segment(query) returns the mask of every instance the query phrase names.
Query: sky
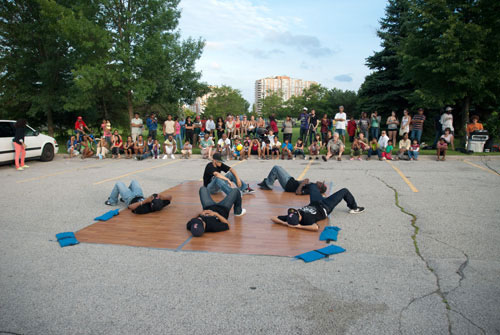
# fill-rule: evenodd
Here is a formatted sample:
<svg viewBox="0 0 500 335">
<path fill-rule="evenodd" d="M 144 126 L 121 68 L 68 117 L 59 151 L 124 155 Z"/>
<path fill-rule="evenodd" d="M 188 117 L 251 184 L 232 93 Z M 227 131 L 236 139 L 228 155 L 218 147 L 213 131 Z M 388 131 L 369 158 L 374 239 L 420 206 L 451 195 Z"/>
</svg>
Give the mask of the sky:
<svg viewBox="0 0 500 335">
<path fill-rule="evenodd" d="M 202 80 L 210 85 L 227 85 L 240 90 L 244 98 L 252 105 L 254 101 L 254 87 L 256 79 L 285 75 L 295 78 L 315 81 L 328 88 L 348 89 L 357 91 L 370 71 L 365 64 L 366 57 L 381 49 L 380 40 L 376 34 L 380 19 L 385 15 L 386 0 L 222 0 L 181 0 L 179 7 L 182 11 L 179 27 L 182 38 L 202 38 L 206 43 L 204 51 L 196 66 L 198 71 L 202 71 Z"/>
</svg>

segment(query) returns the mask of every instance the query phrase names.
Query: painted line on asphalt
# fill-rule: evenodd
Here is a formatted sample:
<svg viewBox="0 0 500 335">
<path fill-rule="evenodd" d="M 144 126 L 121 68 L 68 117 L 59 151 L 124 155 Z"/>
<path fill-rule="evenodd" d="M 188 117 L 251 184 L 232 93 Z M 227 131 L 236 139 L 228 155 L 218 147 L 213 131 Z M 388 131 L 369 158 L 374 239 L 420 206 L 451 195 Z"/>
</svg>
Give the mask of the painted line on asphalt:
<svg viewBox="0 0 500 335">
<path fill-rule="evenodd" d="M 467 160 L 463 160 L 463 162 L 470 165 L 485 171 L 497 176 L 500 176 L 500 174 L 496 173 L 496 172 L 489 169 L 473 163 Z"/>
<path fill-rule="evenodd" d="M 400 176 L 406 183 L 410 188 L 412 191 L 416 193 L 419 192 L 418 190 L 399 169 L 395 166 L 389 161 L 386 161 Z"/>
<path fill-rule="evenodd" d="M 49 177 L 56 176 L 71 172 L 84 170 L 90 168 L 96 167 L 108 164 L 112 163 L 111 162 L 107 162 L 105 163 L 95 164 L 84 167 L 78 168 L 72 168 L 63 170 L 49 174 L 31 178 L 20 180 L 15 183 L 25 183 L 27 182 L 41 180 Z"/>
<path fill-rule="evenodd" d="M 306 174 L 312 164 L 313 161 L 310 161 L 307 165 L 303 171 L 297 178 L 297 180 L 302 180 Z"/>
<path fill-rule="evenodd" d="M 128 176 L 143 172 L 152 170 L 158 168 L 173 164 L 174 164 L 180 161 L 181 160 L 174 160 L 169 162 L 161 164 L 151 167 L 134 171 L 129 173 L 125 174 L 115 177 L 107 179 L 94 183 L 94 185 L 97 185 L 116 180 L 121 179 Z"/>
</svg>

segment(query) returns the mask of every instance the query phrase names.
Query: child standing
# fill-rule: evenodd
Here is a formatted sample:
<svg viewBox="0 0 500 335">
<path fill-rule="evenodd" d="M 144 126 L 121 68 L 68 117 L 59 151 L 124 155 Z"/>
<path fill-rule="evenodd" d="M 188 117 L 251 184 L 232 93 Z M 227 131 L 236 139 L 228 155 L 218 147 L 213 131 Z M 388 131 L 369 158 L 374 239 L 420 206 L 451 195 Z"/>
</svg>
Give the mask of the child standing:
<svg viewBox="0 0 500 335">
<path fill-rule="evenodd" d="M 420 146 L 418 143 L 417 139 L 415 139 L 414 138 L 413 143 L 410 147 L 408 154 L 410 158 L 410 160 L 418 160 L 418 158 Z"/>
<path fill-rule="evenodd" d="M 392 160 L 392 155 L 391 155 L 393 148 L 392 140 L 389 140 L 385 149 L 382 153 L 383 160 Z"/>
</svg>

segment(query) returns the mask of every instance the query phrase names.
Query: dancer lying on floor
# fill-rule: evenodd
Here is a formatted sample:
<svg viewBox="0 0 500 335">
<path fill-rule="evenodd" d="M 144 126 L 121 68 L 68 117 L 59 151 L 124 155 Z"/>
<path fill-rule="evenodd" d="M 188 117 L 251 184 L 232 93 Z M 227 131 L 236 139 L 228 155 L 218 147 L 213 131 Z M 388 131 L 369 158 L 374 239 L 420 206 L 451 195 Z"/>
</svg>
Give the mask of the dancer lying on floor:
<svg viewBox="0 0 500 335">
<path fill-rule="evenodd" d="M 310 181 L 307 178 L 301 181 L 294 180 L 296 178 L 291 177 L 285 169 L 280 166 L 275 165 L 271 170 L 266 178 L 262 182 L 258 184 L 262 190 L 272 190 L 273 184 L 277 178 L 281 186 L 284 190 L 286 192 L 296 193 L 298 195 L 306 195 L 310 193 L 309 190 Z M 315 184 L 317 185 L 321 194 L 326 193 L 327 188 L 324 182 L 317 181 Z"/>
<path fill-rule="evenodd" d="M 329 215 L 342 199 L 346 201 L 347 205 L 350 209 L 349 213 L 353 214 L 364 212 L 364 207 L 358 207 L 354 198 L 348 189 L 344 188 L 325 198 L 321 194 L 316 184 L 309 184 L 310 194 L 310 204 L 299 209 L 289 208 L 287 215 L 272 217 L 271 220 L 275 223 L 281 224 L 293 228 L 316 231 L 319 229 L 317 222 L 323 220 Z"/>
<path fill-rule="evenodd" d="M 202 236 L 204 232 L 215 232 L 224 231 L 229 229 L 229 223 L 228 219 L 231 208 L 234 204 L 234 216 L 243 216 L 247 211 L 241 207 L 242 205 L 241 192 L 236 188 L 231 189 L 224 199 L 217 203 L 213 200 L 207 187 L 202 186 L 199 191 L 200 200 L 202 205 L 203 211 L 193 218 L 187 223 L 187 230 L 190 230 L 193 236 L 198 237 Z"/>
<path fill-rule="evenodd" d="M 172 196 L 167 194 L 167 190 L 157 194 L 153 194 L 145 199 L 143 193 L 138 181 L 132 180 L 128 188 L 123 182 L 117 182 L 105 203 L 106 205 L 113 206 L 117 205 L 118 201 L 118 196 L 121 196 L 121 199 L 134 214 L 146 214 L 152 212 L 158 211 L 169 205 L 172 199 Z"/>
</svg>

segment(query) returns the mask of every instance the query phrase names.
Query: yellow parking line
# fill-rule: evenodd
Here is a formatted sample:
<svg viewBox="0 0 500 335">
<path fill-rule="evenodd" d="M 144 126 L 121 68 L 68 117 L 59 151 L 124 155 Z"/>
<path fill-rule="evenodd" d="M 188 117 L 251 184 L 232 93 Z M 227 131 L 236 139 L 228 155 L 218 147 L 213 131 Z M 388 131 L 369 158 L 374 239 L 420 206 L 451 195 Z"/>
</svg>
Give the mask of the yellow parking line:
<svg viewBox="0 0 500 335">
<path fill-rule="evenodd" d="M 407 184 L 413 192 L 417 193 L 418 191 L 418 190 L 408 179 L 400 170 L 389 161 L 386 161 L 401 177 Z"/>
<path fill-rule="evenodd" d="M 70 172 L 79 171 L 94 167 L 101 166 L 105 164 L 110 164 L 110 162 L 108 163 L 95 164 L 80 168 L 72 168 L 64 170 L 63 170 L 49 174 L 31 178 L 20 180 L 15 183 L 23 183 L 37 180 L 41 180 L 50 177 L 64 174 Z"/>
<path fill-rule="evenodd" d="M 181 160 L 174 160 L 172 161 L 147 168 L 138 170 L 125 174 L 115 177 L 107 179 L 94 183 L 94 185 L 97 185 L 111 181 L 117 180 L 132 175 L 143 172 L 152 170 L 158 168 L 173 164 L 178 162 Z"/>
<path fill-rule="evenodd" d="M 297 180 L 302 180 L 306 174 L 310 167 L 312 163 L 312 161 L 310 161 L 307 165 L 303 171 L 297 178 Z"/>
<path fill-rule="evenodd" d="M 500 174 L 499 174 L 496 172 L 481 166 L 473 163 L 467 160 L 463 160 L 463 162 L 470 165 L 478 168 L 485 171 L 495 175 L 500 176 Z"/>
</svg>

